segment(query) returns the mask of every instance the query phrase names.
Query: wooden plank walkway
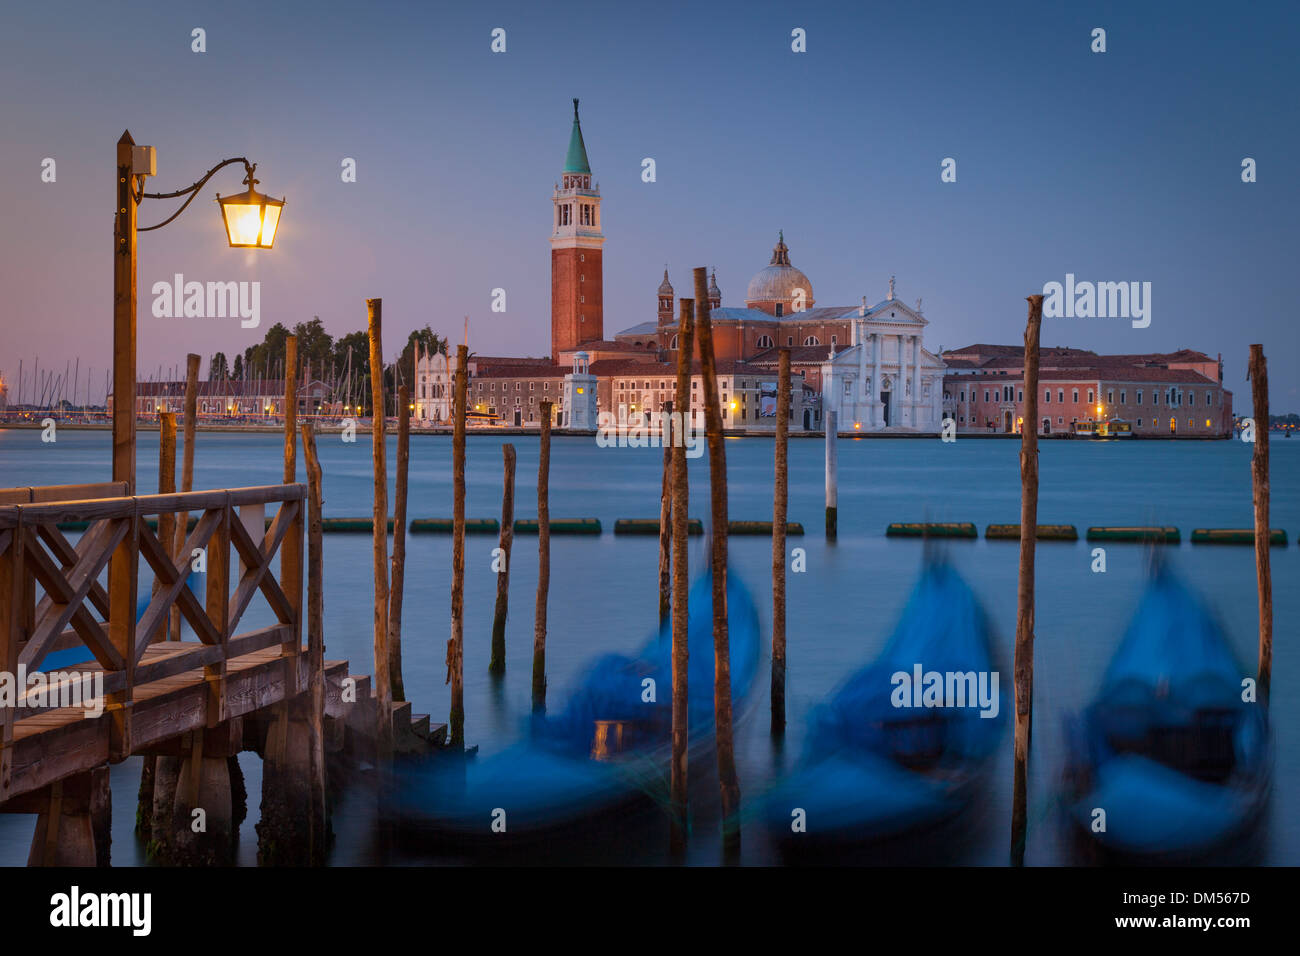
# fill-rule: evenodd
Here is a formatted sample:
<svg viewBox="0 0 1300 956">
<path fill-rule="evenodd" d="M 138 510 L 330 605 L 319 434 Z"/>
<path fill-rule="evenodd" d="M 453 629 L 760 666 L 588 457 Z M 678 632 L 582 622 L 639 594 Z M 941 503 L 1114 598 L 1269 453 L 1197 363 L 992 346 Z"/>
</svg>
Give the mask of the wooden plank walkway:
<svg viewBox="0 0 1300 956">
<path fill-rule="evenodd" d="M 80 706 L 49 709 L 25 716 L 14 723 L 12 751 L 12 785 L 15 795 L 37 789 L 76 773 L 88 771 L 109 762 L 111 725 L 105 712 L 93 718 L 85 713 L 96 708 L 94 699 Z M 203 653 L 207 646 L 195 641 L 154 643 L 145 652 L 139 667 L 154 665 L 184 666 L 184 670 L 136 684 L 131 719 L 132 752 L 138 752 L 182 734 L 215 726 L 218 721 L 204 671 Z M 307 668 L 298 667 L 297 687 L 285 695 L 289 660 L 276 645 L 231 658 L 227 664 L 226 719 L 247 715 L 307 691 Z M 349 675 L 347 661 L 325 661 L 326 716 L 343 719 L 342 680 Z M 98 663 L 74 664 L 78 676 L 104 671 Z M 363 700 L 368 693 L 368 680 L 358 688 L 358 700 Z"/>
</svg>

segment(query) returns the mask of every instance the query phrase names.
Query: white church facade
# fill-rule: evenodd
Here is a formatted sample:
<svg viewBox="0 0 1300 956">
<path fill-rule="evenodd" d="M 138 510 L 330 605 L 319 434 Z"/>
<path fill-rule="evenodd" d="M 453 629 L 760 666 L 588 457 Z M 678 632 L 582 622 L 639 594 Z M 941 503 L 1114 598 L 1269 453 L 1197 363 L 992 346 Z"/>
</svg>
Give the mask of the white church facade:
<svg viewBox="0 0 1300 956">
<path fill-rule="evenodd" d="M 821 368 L 822 412 L 836 411 L 839 430 L 939 433 L 941 429 L 943 380 L 946 364 L 923 347 L 924 330 L 929 322 L 918 312 L 893 297 L 893 283 L 891 279 L 890 297 L 873 307 L 862 306 L 851 322 L 851 344 L 840 352 L 833 349 Z"/>
</svg>

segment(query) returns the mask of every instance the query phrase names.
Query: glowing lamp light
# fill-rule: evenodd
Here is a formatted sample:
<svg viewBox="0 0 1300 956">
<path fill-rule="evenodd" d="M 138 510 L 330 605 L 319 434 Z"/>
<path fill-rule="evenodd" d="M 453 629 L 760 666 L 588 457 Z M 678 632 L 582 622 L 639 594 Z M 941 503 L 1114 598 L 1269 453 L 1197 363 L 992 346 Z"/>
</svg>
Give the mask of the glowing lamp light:
<svg viewBox="0 0 1300 956">
<path fill-rule="evenodd" d="M 737 403 L 734 401 L 730 403 L 730 409 L 734 411 L 738 407 Z"/>
<path fill-rule="evenodd" d="M 272 249 L 284 200 L 276 200 L 256 191 L 251 182 L 247 193 L 224 197 L 216 195 L 230 247 Z"/>
<path fill-rule="evenodd" d="M 861 428 L 861 422 L 855 422 L 854 425 L 854 429 L 856 430 L 860 430 Z"/>
<path fill-rule="evenodd" d="M 585 394 L 585 389 L 583 386 L 579 386 L 578 388 L 577 386 L 577 393 L 580 394 Z"/>
</svg>

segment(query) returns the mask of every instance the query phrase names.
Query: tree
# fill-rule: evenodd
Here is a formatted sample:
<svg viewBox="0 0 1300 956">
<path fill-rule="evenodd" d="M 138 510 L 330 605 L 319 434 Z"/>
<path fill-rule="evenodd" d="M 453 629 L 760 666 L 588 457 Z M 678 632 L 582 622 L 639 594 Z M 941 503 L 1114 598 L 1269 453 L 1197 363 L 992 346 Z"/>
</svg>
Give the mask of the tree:
<svg viewBox="0 0 1300 956">
<path fill-rule="evenodd" d="M 319 316 L 314 316 L 312 321 L 307 323 L 298 323 L 292 331 L 298 340 L 298 360 L 301 367 L 305 368 L 307 361 L 311 363 L 313 374 L 319 375 L 329 364 L 333 356 L 334 343 L 332 338 L 324 329 Z"/>
<path fill-rule="evenodd" d="M 237 353 L 235 356 L 233 368 L 233 378 L 238 381 L 243 381 L 243 356 Z"/>
<path fill-rule="evenodd" d="M 229 377 L 228 372 L 227 360 L 224 352 L 214 353 L 210 361 L 208 379 L 210 381 L 221 381 L 225 380 Z"/>
</svg>

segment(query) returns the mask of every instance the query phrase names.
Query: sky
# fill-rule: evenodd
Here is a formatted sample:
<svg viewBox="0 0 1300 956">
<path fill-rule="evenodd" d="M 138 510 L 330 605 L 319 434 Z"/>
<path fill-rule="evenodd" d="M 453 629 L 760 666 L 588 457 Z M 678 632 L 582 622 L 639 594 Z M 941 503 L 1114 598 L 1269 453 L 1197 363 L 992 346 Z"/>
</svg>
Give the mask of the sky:
<svg viewBox="0 0 1300 956">
<path fill-rule="evenodd" d="M 175 223 L 140 236 L 138 353 L 141 378 L 183 367 L 185 353 L 242 352 L 277 321 L 290 325 L 318 316 L 335 337 L 365 327 L 367 297 L 383 298 L 385 356 L 392 360 L 411 330 L 427 325 L 458 343 L 468 315 L 470 348 L 483 355 L 545 355 L 549 350 L 551 193 L 568 147 L 573 97 L 579 97 L 587 152 L 603 198 L 605 335 L 653 318 L 664 265 L 679 293 L 689 295 L 691 267 L 715 267 L 725 306 L 742 306 L 747 280 L 767 263 L 780 229 L 819 306 L 880 301 L 893 274 L 901 300 L 923 299 L 927 349 L 1023 341 L 1027 297 L 1053 280 L 1151 282 L 1151 325 L 1135 329 L 1127 319 L 1047 318 L 1041 341 L 1107 352 L 1202 351 L 1221 356 L 1238 411 L 1249 409 L 1248 345 L 1264 344 L 1273 413 L 1300 412 L 1295 283 L 1300 147 L 1296 45 L 1300 6 L 1293 3 L 645 3 L 219 2 L 93 2 L 0 6 L 0 218 L 7 226 L 0 266 L 0 375 L 77 363 L 99 402 L 111 353 L 112 157 L 123 129 L 157 150 L 157 173 L 145 189 L 166 192 L 191 184 L 220 159 L 242 155 L 257 163 L 261 191 L 287 201 L 273 251 L 229 249 L 212 197 L 242 191 L 240 167 L 223 169 Z M 155 318 L 151 286 L 179 273 L 188 281 L 261 282 L 260 328 L 242 328 L 238 318 Z M 140 207 L 141 226 L 166 219 L 178 203 L 147 199 Z M 955 159 L 956 182 L 940 181 L 943 160 Z M 1242 182 L 1242 161 L 1255 159 L 1257 181 Z M 1106 52 L 1092 52 L 1094 28 L 1105 29 Z M 343 159 L 356 160 L 356 182 L 343 182 Z M 505 29 L 506 52 L 491 51 L 495 28 Z M 206 52 L 192 51 L 194 28 L 205 30 Z M 642 181 L 643 159 L 655 159 L 655 182 Z M 506 290 L 505 312 L 491 311 L 496 288 Z M 55 182 L 41 181 L 46 158 L 55 159 Z M 806 52 L 793 52 L 793 30 L 804 30 Z"/>
</svg>

